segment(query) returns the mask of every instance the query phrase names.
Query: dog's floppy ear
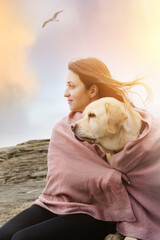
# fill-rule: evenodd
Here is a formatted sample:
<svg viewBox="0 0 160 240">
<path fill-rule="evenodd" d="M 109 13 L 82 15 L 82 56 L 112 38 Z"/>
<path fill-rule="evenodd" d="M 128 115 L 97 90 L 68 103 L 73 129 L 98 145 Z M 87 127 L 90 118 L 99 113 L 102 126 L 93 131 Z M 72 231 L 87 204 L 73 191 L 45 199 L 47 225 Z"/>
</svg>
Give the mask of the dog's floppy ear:
<svg viewBox="0 0 160 240">
<path fill-rule="evenodd" d="M 107 114 L 107 130 L 109 133 L 114 134 L 119 130 L 123 123 L 128 117 L 126 113 L 124 108 L 123 108 L 121 104 L 118 104 L 114 102 L 112 103 L 106 103 L 105 106 Z"/>
</svg>

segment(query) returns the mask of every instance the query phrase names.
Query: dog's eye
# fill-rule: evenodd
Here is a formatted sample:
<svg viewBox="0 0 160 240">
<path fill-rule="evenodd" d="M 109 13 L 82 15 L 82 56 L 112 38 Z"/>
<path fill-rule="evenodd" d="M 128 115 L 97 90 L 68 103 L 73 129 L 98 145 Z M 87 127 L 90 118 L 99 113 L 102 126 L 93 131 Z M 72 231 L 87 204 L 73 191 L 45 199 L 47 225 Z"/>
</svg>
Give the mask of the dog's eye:
<svg viewBox="0 0 160 240">
<path fill-rule="evenodd" d="M 93 118 L 97 116 L 93 113 L 89 113 L 88 116 L 89 118 Z"/>
</svg>

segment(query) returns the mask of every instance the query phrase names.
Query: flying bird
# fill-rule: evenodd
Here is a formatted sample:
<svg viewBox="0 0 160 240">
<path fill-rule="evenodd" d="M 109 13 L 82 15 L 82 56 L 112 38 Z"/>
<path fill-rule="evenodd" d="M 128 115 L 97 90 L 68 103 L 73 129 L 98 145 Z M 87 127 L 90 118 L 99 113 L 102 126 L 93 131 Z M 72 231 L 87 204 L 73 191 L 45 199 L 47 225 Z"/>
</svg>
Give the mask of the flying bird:
<svg viewBox="0 0 160 240">
<path fill-rule="evenodd" d="M 53 17 L 48 20 L 44 22 L 42 27 L 45 27 L 46 24 L 52 21 L 54 21 L 58 22 L 60 20 L 56 19 L 56 18 L 59 13 L 63 12 L 63 10 L 56 12 Z"/>
</svg>

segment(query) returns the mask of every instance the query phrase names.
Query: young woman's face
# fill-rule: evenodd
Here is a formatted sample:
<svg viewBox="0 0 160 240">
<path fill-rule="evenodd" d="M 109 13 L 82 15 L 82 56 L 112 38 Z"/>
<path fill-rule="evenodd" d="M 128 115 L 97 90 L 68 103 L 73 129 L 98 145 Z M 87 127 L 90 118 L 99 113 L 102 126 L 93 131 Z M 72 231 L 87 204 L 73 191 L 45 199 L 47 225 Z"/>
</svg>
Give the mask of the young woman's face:
<svg viewBox="0 0 160 240">
<path fill-rule="evenodd" d="M 88 91 L 85 87 L 84 83 L 82 82 L 77 74 L 69 70 L 66 83 L 67 85 L 67 87 L 64 94 L 64 97 L 67 97 L 68 103 L 71 111 L 73 112 L 78 111 L 82 112 L 87 105 L 91 102 L 91 98 L 89 92 L 89 88 Z"/>
</svg>

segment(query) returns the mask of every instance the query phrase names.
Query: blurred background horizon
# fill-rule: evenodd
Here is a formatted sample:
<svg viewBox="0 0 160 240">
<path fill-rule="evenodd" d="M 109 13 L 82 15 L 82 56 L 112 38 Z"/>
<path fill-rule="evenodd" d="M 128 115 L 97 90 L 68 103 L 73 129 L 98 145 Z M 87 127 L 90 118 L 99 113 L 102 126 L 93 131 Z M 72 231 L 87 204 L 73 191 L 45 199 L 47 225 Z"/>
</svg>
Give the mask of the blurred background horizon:
<svg viewBox="0 0 160 240">
<path fill-rule="evenodd" d="M 156 0 L 113 0 L 115 1 L 107 0 L 60 0 L 33 0 L 16 0 L 12 1 L 6 0 L 1 0 L 0 3 L 0 68 L 0 148 L 15 145 L 30 140 L 50 138 L 52 130 L 57 121 L 58 121 L 69 113 L 69 108 L 66 100 L 63 96 L 65 88 L 65 82 L 68 70 L 67 67 L 69 61 L 78 58 L 91 57 L 97 57 L 106 64 L 114 78 L 120 81 L 130 81 L 140 77 L 144 77 L 143 81 L 150 87 L 153 93 L 153 98 L 149 104 L 145 106 L 139 97 L 134 94 L 133 99 L 136 106 L 145 108 L 151 112 L 155 116 L 160 117 L 160 103 L 159 99 L 160 83 L 159 79 L 160 75 L 159 67 L 160 59 L 160 1 Z M 50 22 L 42 29 L 43 22 L 52 17 L 54 13 L 61 10 L 65 10 L 58 15 L 59 22 Z M 142 87 L 134 88 L 144 100 L 146 96 Z"/>
</svg>

